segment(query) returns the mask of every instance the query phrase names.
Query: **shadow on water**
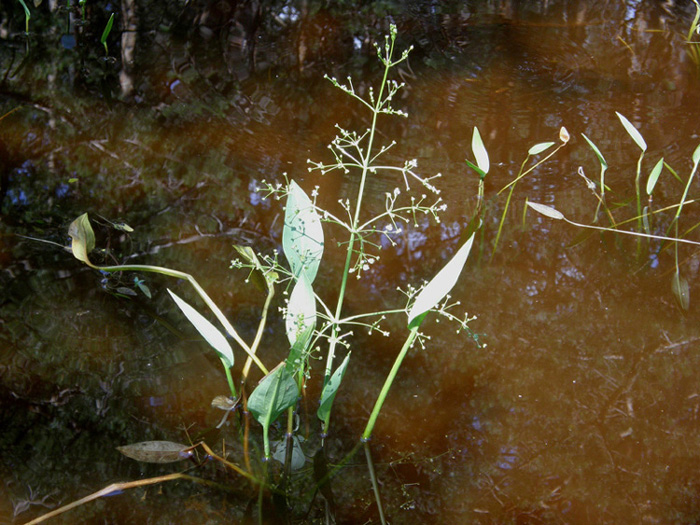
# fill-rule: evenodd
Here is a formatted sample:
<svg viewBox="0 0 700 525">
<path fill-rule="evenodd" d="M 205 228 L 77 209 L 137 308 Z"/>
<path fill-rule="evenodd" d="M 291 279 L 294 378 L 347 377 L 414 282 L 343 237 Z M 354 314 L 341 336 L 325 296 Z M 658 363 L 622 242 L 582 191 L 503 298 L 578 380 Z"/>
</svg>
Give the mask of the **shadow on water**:
<svg viewBox="0 0 700 525">
<path fill-rule="evenodd" d="M 176 472 L 182 468 L 138 463 L 120 455 L 114 447 L 147 440 L 189 441 L 221 419 L 210 399 L 227 391 L 219 362 L 181 321 L 165 289 L 187 294 L 185 285 L 154 275 L 103 275 L 82 266 L 63 248 L 30 240 L 26 236 L 66 245 L 68 223 L 87 210 L 94 219 L 104 261 L 162 265 L 193 273 L 246 337 L 254 336 L 261 298 L 230 265 L 235 243 L 269 252 L 281 248 L 281 207 L 254 192 L 262 179 L 279 181 L 286 172 L 309 189 L 318 183 L 324 207 L 356 191 L 354 179 L 307 174 L 306 159 L 325 160 L 335 124 L 363 127 L 362 114 L 321 77 L 352 75 L 360 92 L 378 78 L 370 43 L 382 37 L 392 19 L 399 25 L 401 47 L 416 46 L 397 74 L 407 85 L 401 101 L 410 118 L 380 122 L 381 140 L 397 140 L 395 158 L 416 158 L 422 173 L 443 173 L 439 184 L 448 207 L 440 225 L 418 223 L 373 266 L 368 280 L 352 284 L 347 303 L 349 313 L 400 301 L 396 287 L 432 276 L 451 255 L 475 207 L 478 179 L 465 165 L 474 125 L 482 132 L 493 166 L 486 182 L 485 223 L 455 295 L 478 319 L 470 325 L 485 347 L 439 324 L 429 327 L 430 345 L 409 355 L 376 426 L 372 444 L 385 505 L 392 523 L 692 523 L 700 520 L 700 404 L 696 285 L 700 258 L 693 248 L 681 248 L 680 266 L 692 297 L 687 311 L 676 304 L 671 284 L 675 266 L 673 250 L 663 245 L 582 232 L 524 209 L 524 199 L 553 206 L 580 223 L 592 223 L 597 202 L 576 170 L 596 181 L 600 165 L 580 134 L 590 137 L 607 158 L 610 205 L 619 220 L 634 216 L 634 178 L 639 152 L 614 115 L 618 110 L 640 129 L 649 146 L 643 167 L 643 181 L 661 155 L 684 181 L 664 172 L 651 205 L 656 209 L 679 202 L 698 141 L 698 74 L 683 39 L 694 13 L 691 3 L 549 2 L 414 2 L 400 9 L 390 1 L 337 9 L 318 3 L 196 2 L 190 11 L 146 1 L 120 27 L 136 24 L 136 41 L 117 36 L 110 48 L 117 60 L 105 60 L 99 41 L 108 7 L 98 2 L 83 24 L 78 11 L 40 6 L 25 37 L 22 7 L 3 7 L 0 102 L 0 122 L 1 213 L 0 234 L 0 473 L 0 523 L 20 523 L 116 482 Z M 250 518 L 256 489 L 212 464 L 201 467 L 218 488 L 176 482 L 100 499 L 55 520 L 59 522 L 177 523 L 222 522 Z M 362 335 L 335 403 L 328 448 L 333 464 L 354 446 L 398 349 L 396 340 Z M 365 466 L 356 457 L 333 482 L 337 523 L 379 522 Z M 557 139 L 561 125 L 571 132 L 571 144 L 517 185 L 499 245 L 491 256 L 506 198 L 496 193 L 514 178 L 531 145 Z M 315 413 L 321 371 L 319 366 L 300 405 L 300 433 L 309 438 L 308 455 L 318 446 Z M 302 478 L 291 522 L 322 521 L 323 509 Z M 265 363 L 278 363 L 287 352 L 283 325 L 273 321 L 266 334 Z M 378 176 L 370 181 L 368 207 L 376 212 L 400 181 Z M 212 447 L 227 441 L 231 460 L 240 461 L 236 425 L 206 435 Z M 329 241 L 321 281 L 342 265 L 343 252 Z M 700 222 L 696 208 L 684 207 L 684 230 Z M 671 216 L 653 223 L 653 232 L 664 235 Z M 132 234 L 114 227 L 123 221 L 135 229 Z M 336 294 L 329 280 L 321 294 Z"/>
</svg>

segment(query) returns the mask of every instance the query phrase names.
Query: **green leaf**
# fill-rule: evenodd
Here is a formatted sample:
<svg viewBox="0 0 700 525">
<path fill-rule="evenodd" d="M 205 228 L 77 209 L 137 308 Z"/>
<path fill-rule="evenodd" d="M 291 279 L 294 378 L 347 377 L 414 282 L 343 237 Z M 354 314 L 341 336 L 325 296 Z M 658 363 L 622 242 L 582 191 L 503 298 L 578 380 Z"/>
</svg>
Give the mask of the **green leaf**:
<svg viewBox="0 0 700 525">
<path fill-rule="evenodd" d="M 692 155 L 692 159 L 694 164 L 696 164 L 700 163 L 700 145 L 698 145 L 694 151 Z"/>
<path fill-rule="evenodd" d="M 477 165 L 485 176 L 489 171 L 490 167 L 489 158 L 477 127 L 474 127 L 472 142 L 472 150 L 475 156 Z"/>
<path fill-rule="evenodd" d="M 629 121 L 629 120 L 618 112 L 616 114 L 625 128 L 627 132 L 637 145 L 643 152 L 647 150 L 647 145 L 645 141 L 640 133 Z"/>
<path fill-rule="evenodd" d="M 302 274 L 296 283 L 290 297 L 287 307 L 287 314 L 285 320 L 286 332 L 290 345 L 295 345 L 299 340 L 302 335 L 311 333 L 315 327 L 316 323 L 316 299 L 314 295 L 312 287 L 307 278 Z M 305 341 L 301 343 L 305 345 Z"/>
<path fill-rule="evenodd" d="M 557 210 L 549 206 L 544 205 L 529 201 L 526 204 L 536 211 L 552 219 L 561 220 L 565 218 L 563 214 Z"/>
<path fill-rule="evenodd" d="M 209 345 L 216 351 L 221 359 L 228 368 L 232 367 L 234 363 L 234 357 L 232 349 L 226 338 L 214 325 L 187 303 L 170 290 L 168 289 L 169 293 L 183 313 Z"/>
<path fill-rule="evenodd" d="M 271 271 L 265 272 L 260 262 L 252 248 L 248 246 L 234 245 L 234 248 L 246 262 L 254 266 L 254 269 L 249 276 L 255 286 L 262 292 L 266 292 L 270 290 L 278 277 L 278 273 Z"/>
<path fill-rule="evenodd" d="M 115 15 L 116 14 L 112 13 L 104 29 L 100 39 L 100 43 L 104 45 L 112 29 Z"/>
<path fill-rule="evenodd" d="M 486 173 L 482 170 L 476 165 L 467 159 L 465 159 L 465 161 L 469 167 L 476 171 L 482 180 L 486 177 Z"/>
<path fill-rule="evenodd" d="M 331 376 L 328 382 L 323 388 L 321 396 L 320 405 L 317 411 L 317 417 L 323 422 L 325 427 L 327 427 L 331 412 L 333 402 L 345 374 L 348 363 L 349 363 L 350 353 L 348 353 L 341 364 Z"/>
<path fill-rule="evenodd" d="M 283 251 L 290 264 L 294 276 L 298 278 L 303 272 L 306 276 L 309 283 L 313 283 L 322 257 L 324 245 L 324 238 L 320 218 L 308 196 L 294 180 L 289 184 L 289 191 L 287 199 L 283 232 Z"/>
<path fill-rule="evenodd" d="M 608 164 L 606 160 L 598 148 L 586 135 L 582 133 L 583 137 L 594 152 L 604 170 L 608 169 Z"/>
<path fill-rule="evenodd" d="M 268 435 L 269 427 L 279 416 L 296 403 L 299 393 L 297 384 L 293 376 L 284 363 L 280 364 L 263 378 L 248 399 L 248 409 L 253 416 L 262 426 L 264 431 L 265 451 L 265 456 L 270 458 L 270 449 Z"/>
<path fill-rule="evenodd" d="M 683 310 L 689 310 L 689 288 L 688 281 L 680 275 L 678 269 L 674 274 L 672 281 L 672 291 L 676 299 Z"/>
<path fill-rule="evenodd" d="M 412 322 L 439 304 L 440 301 L 449 293 L 456 283 L 470 252 L 473 242 L 475 233 L 468 240 L 455 254 L 452 258 L 422 290 L 417 296 L 411 309 L 408 314 L 408 323 L 409 329 L 419 325 Z"/>
<path fill-rule="evenodd" d="M 533 146 L 528 150 L 528 155 L 533 155 L 533 156 L 541 153 L 545 151 L 555 144 L 554 142 L 543 142 L 545 143 L 540 143 Z"/>
<path fill-rule="evenodd" d="M 648 195 L 651 195 L 658 180 L 663 168 L 664 160 L 662 157 L 656 164 L 652 170 L 649 176 L 647 183 L 646 190 Z"/>
<path fill-rule="evenodd" d="M 71 223 L 68 233 L 72 240 L 71 249 L 75 258 L 83 262 L 94 269 L 95 267 L 89 260 L 88 255 L 95 247 L 95 236 L 88 217 L 88 213 L 84 213 Z"/>
<path fill-rule="evenodd" d="M 116 447 L 119 452 L 128 457 L 137 461 L 149 463 L 156 463 L 160 464 L 176 462 L 188 459 L 192 454 L 188 445 L 166 441 L 147 441 L 124 446 Z"/>
</svg>

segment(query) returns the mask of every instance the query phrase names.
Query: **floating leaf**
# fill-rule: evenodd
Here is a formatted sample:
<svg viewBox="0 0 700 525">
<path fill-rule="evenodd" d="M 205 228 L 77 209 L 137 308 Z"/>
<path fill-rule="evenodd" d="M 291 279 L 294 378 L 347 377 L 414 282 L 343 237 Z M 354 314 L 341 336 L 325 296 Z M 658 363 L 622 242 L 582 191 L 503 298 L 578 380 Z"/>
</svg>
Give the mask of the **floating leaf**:
<svg viewBox="0 0 700 525">
<path fill-rule="evenodd" d="M 662 171 L 664 159 L 662 157 L 656 164 L 652 170 L 649 176 L 647 183 L 646 190 L 648 195 L 651 195 L 656 184 Z"/>
<path fill-rule="evenodd" d="M 295 435 L 291 438 L 292 444 L 291 470 L 295 471 L 303 468 L 307 459 L 301 446 L 301 442 L 299 437 Z M 274 459 L 283 464 L 285 463 L 287 446 L 287 439 L 283 438 L 276 443 L 275 450 L 273 454 Z"/>
<path fill-rule="evenodd" d="M 191 447 L 179 443 L 164 441 L 147 441 L 124 446 L 116 447 L 119 452 L 128 457 L 137 461 L 149 463 L 170 463 L 180 461 L 187 459 L 192 455 L 192 451 L 186 451 Z"/>
<path fill-rule="evenodd" d="M 303 272 L 308 279 L 309 283 L 313 283 L 322 257 L 324 245 L 324 238 L 320 218 L 308 196 L 296 182 L 292 181 L 289 186 L 289 190 L 286 205 L 283 234 L 283 247 L 284 253 L 291 266 L 292 273 L 298 278 Z"/>
<path fill-rule="evenodd" d="M 224 363 L 229 369 L 234 365 L 234 357 L 232 349 L 225 336 L 209 321 L 186 302 L 180 298 L 168 288 L 168 291 L 178 306 L 200 334 L 218 354 Z"/>
<path fill-rule="evenodd" d="M 349 363 L 350 353 L 348 353 L 342 363 L 335 371 L 330 378 L 328 382 L 323 388 L 321 396 L 320 405 L 317 411 L 317 417 L 323 422 L 325 427 L 327 427 L 330 416 L 333 401 L 343 379 L 348 363 Z"/>
<path fill-rule="evenodd" d="M 95 247 L 95 235 L 89 221 L 88 214 L 84 213 L 71 223 L 68 233 L 72 240 L 71 249 L 75 258 L 83 262 L 94 269 L 95 267 L 89 260 L 88 255 Z"/>
<path fill-rule="evenodd" d="M 408 323 L 409 329 L 419 325 L 422 320 L 421 316 L 439 304 L 440 301 L 449 293 L 456 283 L 470 252 L 474 238 L 474 233 L 468 240 L 455 254 L 452 258 L 433 278 L 422 290 L 417 296 L 411 309 L 408 314 Z M 413 324 L 415 319 L 417 323 Z"/>
<path fill-rule="evenodd" d="M 680 275 L 678 269 L 674 274 L 672 281 L 672 291 L 676 299 L 683 310 L 689 310 L 689 287 L 688 283 L 686 279 Z"/>
<path fill-rule="evenodd" d="M 644 152 L 647 148 L 647 144 L 640 133 L 629 121 L 629 120 L 618 112 L 616 114 L 630 136 L 641 150 Z"/>
<path fill-rule="evenodd" d="M 474 128 L 472 139 L 472 150 L 475 156 L 477 165 L 483 173 L 484 175 L 489 172 L 490 166 L 489 158 L 477 127 Z"/>
<path fill-rule="evenodd" d="M 552 207 L 537 203 L 529 201 L 526 204 L 536 211 L 544 215 L 553 219 L 560 220 L 564 219 L 565 217 L 562 213 Z"/>
<path fill-rule="evenodd" d="M 556 143 L 552 142 L 543 142 L 545 143 L 540 143 L 533 146 L 528 150 L 528 155 L 535 155 L 539 154 L 548 149 L 553 145 Z"/>
<path fill-rule="evenodd" d="M 286 333 L 291 346 L 296 344 L 302 334 L 310 334 L 309 328 L 312 331 L 316 324 L 316 299 L 311 285 L 303 272 L 296 283 L 291 294 L 287 308 L 285 323 L 286 327 Z"/>
</svg>

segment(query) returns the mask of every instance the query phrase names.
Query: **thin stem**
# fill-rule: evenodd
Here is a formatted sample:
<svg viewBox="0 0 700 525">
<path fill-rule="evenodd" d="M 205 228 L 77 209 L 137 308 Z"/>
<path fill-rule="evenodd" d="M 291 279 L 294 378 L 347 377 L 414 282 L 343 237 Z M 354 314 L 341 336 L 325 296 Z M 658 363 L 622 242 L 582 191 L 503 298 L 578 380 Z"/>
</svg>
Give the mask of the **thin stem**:
<svg viewBox="0 0 700 525">
<path fill-rule="evenodd" d="M 386 520 L 384 514 L 378 483 L 369 445 L 369 442 L 364 442 L 364 447 L 368 468 L 377 506 L 381 523 L 384 525 L 386 524 Z"/>
</svg>

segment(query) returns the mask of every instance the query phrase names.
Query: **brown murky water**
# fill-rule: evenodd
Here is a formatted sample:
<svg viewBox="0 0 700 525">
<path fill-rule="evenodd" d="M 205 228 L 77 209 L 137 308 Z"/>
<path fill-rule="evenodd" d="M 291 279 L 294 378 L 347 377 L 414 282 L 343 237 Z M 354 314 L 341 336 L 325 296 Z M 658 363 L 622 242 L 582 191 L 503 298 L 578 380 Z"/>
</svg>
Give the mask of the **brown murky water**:
<svg viewBox="0 0 700 525">
<path fill-rule="evenodd" d="M 696 281 L 700 257 L 692 245 L 678 247 L 679 273 L 689 282 L 689 309 L 678 306 L 670 284 L 676 269 L 674 247 L 612 234 L 591 233 L 525 210 L 525 199 L 554 206 L 574 221 L 590 224 L 598 202 L 576 170 L 598 181 L 599 164 L 581 134 L 594 141 L 607 159 L 608 202 L 617 221 L 635 216 L 635 171 L 639 152 L 614 113 L 620 112 L 639 128 L 649 146 L 642 165 L 642 189 L 653 166 L 662 155 L 683 181 L 664 169 L 651 205 L 655 209 L 678 203 L 692 166 L 691 155 L 700 142 L 698 68 L 688 58 L 683 37 L 695 14 L 692 4 L 626 2 L 493 2 L 472 4 L 427 18 L 399 16 L 400 44 L 418 47 L 399 73 L 407 85 L 401 102 L 410 118 L 380 123 L 382 140 L 397 140 L 396 158 L 416 158 L 423 173 L 442 172 L 439 184 L 448 207 L 441 223 L 413 228 L 396 248 L 387 249 L 367 280 L 352 286 L 347 313 L 398 301 L 396 286 L 427 279 L 450 257 L 476 204 L 477 178 L 465 165 L 474 125 L 482 132 L 493 166 L 486 182 L 485 225 L 454 295 L 478 318 L 470 325 L 485 346 L 431 323 L 429 347 L 409 354 L 375 429 L 372 445 L 387 513 L 391 523 L 696 523 L 700 518 L 700 340 Z M 211 399 L 227 389 L 218 362 L 194 338 L 168 300 L 166 286 L 187 293 L 183 284 L 141 274 L 154 296 L 115 297 L 117 287 L 136 289 L 131 275 L 105 277 L 79 266 L 65 250 L 15 237 L 17 233 L 64 243 L 68 223 L 83 211 L 134 226 L 131 236 L 99 226 L 99 244 L 131 262 L 169 266 L 194 274 L 246 336 L 253 337 L 262 298 L 229 267 L 234 242 L 266 250 L 280 245 L 280 205 L 261 200 L 253 190 L 260 179 L 276 180 L 284 171 L 308 188 L 319 183 L 321 202 L 328 205 L 354 191 L 355 180 L 307 175 L 305 159 L 324 160 L 336 121 L 346 127 L 361 123 L 362 112 L 322 79 L 322 74 L 353 75 L 357 86 L 368 86 L 378 78 L 361 41 L 349 57 L 315 49 L 304 72 L 273 65 L 293 51 L 265 41 L 257 48 L 259 72 L 243 74 L 238 89 L 221 88 L 210 76 L 209 92 L 173 58 L 193 51 L 174 46 L 144 74 L 161 105 L 79 98 L 85 122 L 43 100 L 23 101 L 23 108 L 0 122 L 8 149 L 3 201 L 0 384 L 2 410 L 0 518 L 19 523 L 115 482 L 164 474 L 176 468 L 138 464 L 118 454 L 113 447 L 154 438 L 186 442 L 185 428 L 194 433 L 216 424 L 221 415 L 208 407 Z M 253 489 L 214 466 L 206 474 L 234 493 L 181 483 L 103 499 L 56 520 L 60 522 L 171 523 L 234 522 L 243 518 Z M 396 324 L 396 338 L 360 337 L 337 401 L 328 445 L 332 463 L 353 447 L 404 335 Z M 338 523 L 379 522 L 366 468 L 359 455 L 333 483 Z M 561 125 L 573 136 L 568 146 L 517 184 L 498 249 L 492 252 L 506 196 L 497 192 L 515 177 L 531 145 L 557 139 Z M 319 373 L 315 374 L 302 404 L 300 432 L 313 442 Z M 271 322 L 263 360 L 274 364 L 286 354 L 282 322 Z M 344 255 L 330 246 L 321 271 L 321 293 L 332 298 L 337 285 L 330 278 Z M 378 211 L 399 180 L 372 179 L 367 209 Z M 699 214 L 694 204 L 684 207 L 680 231 L 695 240 Z M 337 17 L 317 15 L 308 34 L 339 34 Z M 10 78 L 5 112 L 17 105 L 25 72 Z M 654 219 L 650 231 L 663 236 L 673 216 L 665 213 Z M 295 522 L 319 518 L 318 501 L 309 517 L 297 511 Z M 241 73 L 229 55 L 221 66 Z"/>
</svg>

